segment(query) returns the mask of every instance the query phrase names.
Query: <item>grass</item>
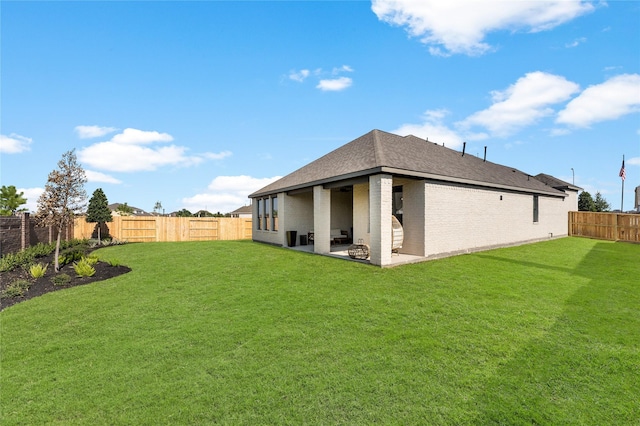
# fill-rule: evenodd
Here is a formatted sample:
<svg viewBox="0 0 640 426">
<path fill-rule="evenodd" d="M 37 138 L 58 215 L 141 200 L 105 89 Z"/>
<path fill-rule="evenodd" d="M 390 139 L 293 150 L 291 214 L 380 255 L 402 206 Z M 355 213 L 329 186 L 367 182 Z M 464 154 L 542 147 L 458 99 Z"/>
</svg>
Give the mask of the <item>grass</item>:
<svg viewBox="0 0 640 426">
<path fill-rule="evenodd" d="M 101 258 L 123 258 L 133 271 L 116 279 L 53 293 L 13 306 L 1 312 L 0 424 L 24 424 L 432 424 L 638 424 L 640 385 L 640 245 L 569 238 L 385 269 L 248 242 L 147 243 L 110 247 L 97 251 Z"/>
</svg>

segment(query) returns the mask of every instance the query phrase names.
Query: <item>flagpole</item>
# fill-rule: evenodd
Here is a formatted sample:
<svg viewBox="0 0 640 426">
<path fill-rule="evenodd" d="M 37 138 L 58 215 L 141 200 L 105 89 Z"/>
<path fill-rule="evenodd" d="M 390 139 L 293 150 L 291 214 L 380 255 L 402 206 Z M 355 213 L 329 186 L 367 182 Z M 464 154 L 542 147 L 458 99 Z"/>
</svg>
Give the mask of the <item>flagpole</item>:
<svg viewBox="0 0 640 426">
<path fill-rule="evenodd" d="M 625 177 L 623 171 L 624 173 L 624 153 L 623 155 L 623 159 L 621 173 L 622 188 L 621 203 L 621 213 L 624 213 L 623 204 L 624 206 L 624 187 Z"/>
</svg>

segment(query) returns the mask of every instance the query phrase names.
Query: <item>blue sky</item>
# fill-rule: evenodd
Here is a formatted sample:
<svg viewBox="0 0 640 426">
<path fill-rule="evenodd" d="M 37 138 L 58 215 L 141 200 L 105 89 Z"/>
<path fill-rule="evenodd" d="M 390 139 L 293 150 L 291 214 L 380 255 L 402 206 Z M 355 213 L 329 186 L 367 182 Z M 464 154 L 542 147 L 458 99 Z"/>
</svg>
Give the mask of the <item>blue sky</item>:
<svg viewBox="0 0 640 426">
<path fill-rule="evenodd" d="M 633 189 L 640 184 L 640 1 L 499 1 L 381 0 L 373 1 L 150 2 L 1 2 L 0 184 L 14 185 L 26 194 L 32 211 L 49 175 L 64 152 L 74 149 L 88 176 L 87 195 L 102 187 L 110 203 L 121 202 L 151 211 L 159 200 L 167 213 L 183 208 L 227 213 L 249 202 L 246 195 L 373 129 L 419 136 L 459 150 L 466 140 L 468 153 L 482 156 L 487 145 L 487 159 L 532 174 L 547 173 L 604 196 L 616 210 L 620 208 L 622 155 L 626 158 L 625 210 L 633 209 Z"/>
</svg>

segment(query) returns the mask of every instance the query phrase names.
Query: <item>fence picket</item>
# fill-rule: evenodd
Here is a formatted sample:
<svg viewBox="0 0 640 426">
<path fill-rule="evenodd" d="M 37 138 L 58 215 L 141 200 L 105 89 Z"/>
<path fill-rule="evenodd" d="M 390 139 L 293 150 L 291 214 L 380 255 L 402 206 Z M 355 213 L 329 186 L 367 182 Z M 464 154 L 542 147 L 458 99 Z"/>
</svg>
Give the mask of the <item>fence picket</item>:
<svg viewBox="0 0 640 426">
<path fill-rule="evenodd" d="M 569 236 L 581 236 L 615 241 L 640 242 L 640 215 L 634 214 L 629 214 L 602 212 L 591 212 L 575 211 L 569 213 Z"/>
<path fill-rule="evenodd" d="M 113 221 L 106 224 L 109 235 L 114 238 L 131 242 L 168 241 L 230 240 L 251 239 L 252 220 L 248 218 L 182 217 L 150 216 L 141 217 L 131 216 L 114 216 Z M 91 239 L 96 227 L 96 223 L 87 223 L 84 217 L 77 217 L 74 223 L 74 238 L 83 239 Z"/>
</svg>

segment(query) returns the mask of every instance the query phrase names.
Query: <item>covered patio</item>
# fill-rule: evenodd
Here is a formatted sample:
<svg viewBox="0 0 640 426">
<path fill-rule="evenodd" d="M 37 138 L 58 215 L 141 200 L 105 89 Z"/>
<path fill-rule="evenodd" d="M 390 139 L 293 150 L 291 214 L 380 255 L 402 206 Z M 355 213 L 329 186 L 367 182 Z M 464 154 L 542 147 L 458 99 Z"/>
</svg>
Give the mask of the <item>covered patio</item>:
<svg viewBox="0 0 640 426">
<path fill-rule="evenodd" d="M 348 253 L 348 250 L 351 244 L 335 244 L 330 247 L 330 252 L 328 253 L 321 254 L 327 256 L 345 260 L 367 264 L 371 264 L 370 259 L 363 260 L 351 258 Z M 384 267 L 392 267 L 421 262 L 427 260 L 425 257 L 401 253 L 397 254 L 394 253 L 391 257 L 391 263 Z M 312 243 L 307 245 L 298 245 L 291 247 L 283 246 L 284 248 L 314 254 L 314 247 Z"/>
</svg>

